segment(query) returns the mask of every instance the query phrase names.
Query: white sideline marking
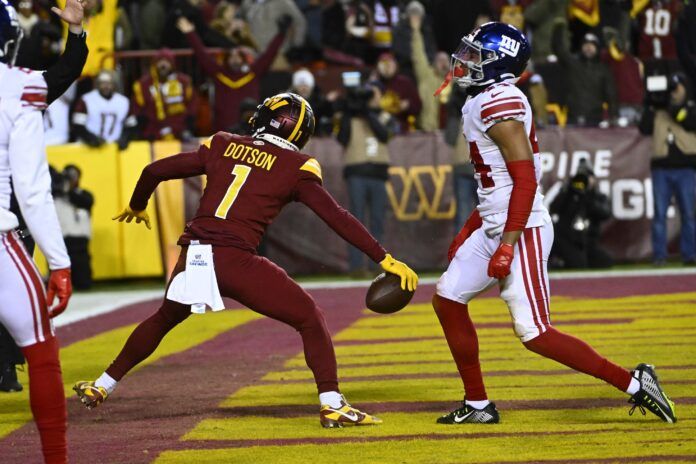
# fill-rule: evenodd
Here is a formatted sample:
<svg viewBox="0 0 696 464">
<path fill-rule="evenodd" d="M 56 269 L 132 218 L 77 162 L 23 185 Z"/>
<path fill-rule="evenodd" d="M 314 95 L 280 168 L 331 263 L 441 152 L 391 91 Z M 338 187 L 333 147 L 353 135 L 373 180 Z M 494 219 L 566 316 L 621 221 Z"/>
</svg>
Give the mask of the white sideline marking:
<svg viewBox="0 0 696 464">
<path fill-rule="evenodd" d="M 64 326 L 82 320 L 111 312 L 132 304 L 161 299 L 164 292 L 164 285 L 162 289 L 127 291 L 116 291 L 77 293 L 71 298 L 68 309 L 54 320 L 54 324 L 58 327 Z M 551 272 L 549 276 L 551 280 L 556 280 L 604 278 L 644 276 L 695 275 L 694 285 L 696 289 L 696 268 L 675 268 L 670 269 L 607 270 L 595 271 Z M 308 282 L 299 284 L 307 290 L 325 289 L 365 288 L 370 284 L 371 280 L 357 280 L 353 281 L 338 281 Z M 438 277 L 428 277 L 420 279 L 419 283 L 423 285 L 436 284 Z"/>
</svg>

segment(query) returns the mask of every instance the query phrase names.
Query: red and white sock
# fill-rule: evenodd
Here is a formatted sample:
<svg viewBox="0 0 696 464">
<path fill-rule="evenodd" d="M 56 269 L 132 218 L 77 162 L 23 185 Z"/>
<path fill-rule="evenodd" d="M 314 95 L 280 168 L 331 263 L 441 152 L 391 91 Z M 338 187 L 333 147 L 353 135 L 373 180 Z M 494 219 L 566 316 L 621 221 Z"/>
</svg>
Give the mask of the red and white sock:
<svg viewBox="0 0 696 464">
<path fill-rule="evenodd" d="M 46 341 L 22 348 L 22 352 L 27 359 L 29 378 L 30 406 L 40 435 L 44 459 L 46 464 L 62 464 L 67 463 L 67 449 L 66 438 L 67 420 L 66 403 L 59 359 L 57 338 L 52 337 Z"/>
</svg>

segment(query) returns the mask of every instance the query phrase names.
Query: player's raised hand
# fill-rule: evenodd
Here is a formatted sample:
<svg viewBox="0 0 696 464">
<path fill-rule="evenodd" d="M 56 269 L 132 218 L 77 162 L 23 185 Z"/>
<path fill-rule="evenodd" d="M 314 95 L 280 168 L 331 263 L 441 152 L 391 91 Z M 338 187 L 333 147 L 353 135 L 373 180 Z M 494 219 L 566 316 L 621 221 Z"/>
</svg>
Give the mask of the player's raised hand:
<svg viewBox="0 0 696 464">
<path fill-rule="evenodd" d="M 122 222 L 131 223 L 134 218 L 137 224 L 144 222 L 147 228 L 151 230 L 151 225 L 149 216 L 145 210 L 139 211 L 134 211 L 128 205 L 123 211 L 112 218 L 112 220 L 116 220 Z"/>
<path fill-rule="evenodd" d="M 380 262 L 381 268 L 387 272 L 392 273 L 400 277 L 402 290 L 415 291 L 418 283 L 418 276 L 408 265 L 393 258 L 390 254 L 386 254 L 385 258 Z"/>
<path fill-rule="evenodd" d="M 69 268 L 51 270 L 47 286 L 46 303 L 48 307 L 48 312 L 49 318 L 53 318 L 64 312 L 72 293 L 71 276 L 71 269 Z M 58 297 L 58 301 L 55 306 L 51 307 L 56 296 Z"/>
<path fill-rule="evenodd" d="M 501 243 L 500 245 L 489 261 L 488 270 L 488 276 L 493 277 L 500 280 L 509 275 L 511 271 L 511 266 L 514 255 L 514 246 L 507 243 Z"/>
<path fill-rule="evenodd" d="M 81 33 L 82 29 L 82 24 L 84 17 L 84 5 L 83 7 L 84 0 L 67 0 L 63 9 L 52 7 L 51 11 L 61 18 L 64 21 L 71 26 L 71 32 L 76 33 Z M 74 30 L 75 27 L 79 28 L 79 31 Z"/>
</svg>

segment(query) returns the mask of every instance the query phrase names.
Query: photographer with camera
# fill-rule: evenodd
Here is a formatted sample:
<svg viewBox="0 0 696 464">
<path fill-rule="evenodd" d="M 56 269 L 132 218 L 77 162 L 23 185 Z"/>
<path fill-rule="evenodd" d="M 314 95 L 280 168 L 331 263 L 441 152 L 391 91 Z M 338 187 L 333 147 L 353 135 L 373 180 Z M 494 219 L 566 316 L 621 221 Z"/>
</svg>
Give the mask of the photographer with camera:
<svg viewBox="0 0 696 464">
<path fill-rule="evenodd" d="M 73 288 L 79 290 L 88 290 L 92 284 L 91 258 L 88 249 L 91 236 L 91 210 L 94 203 L 94 196 L 88 191 L 80 188 L 81 171 L 76 165 L 68 164 L 61 173 L 55 172 L 52 179 L 54 200 L 55 206 L 67 251 L 72 263 L 71 279 Z"/>
<path fill-rule="evenodd" d="M 643 135 L 652 135 L 653 145 L 651 165 L 654 205 L 654 213 L 652 225 L 653 259 L 656 265 L 664 264 L 667 257 L 667 210 L 674 196 L 680 212 L 681 222 L 681 233 L 680 248 L 682 259 L 685 264 L 696 264 L 696 223 L 694 211 L 695 204 L 694 193 L 696 186 L 695 172 L 696 164 L 696 103 L 689 98 L 688 81 L 683 73 L 678 72 L 668 76 L 650 76 L 647 80 L 646 102 L 639 128 Z"/>
<path fill-rule="evenodd" d="M 551 204 L 550 211 L 554 225 L 554 245 L 551 253 L 556 266 L 564 268 L 607 268 L 612 266 L 614 260 L 599 244 L 601 223 L 611 217 L 611 205 L 608 197 L 597 190 L 594 174 L 585 159 L 581 159 L 577 172 L 564 187 Z"/>
<path fill-rule="evenodd" d="M 394 130 L 395 121 L 390 114 L 380 108 L 383 89 L 379 82 L 372 81 L 360 86 L 360 72 L 343 72 L 343 81 L 346 94 L 345 98 L 337 103 L 340 114 L 340 125 L 336 140 L 345 148 L 345 156 L 343 173 L 348 188 L 350 211 L 362 224 L 367 224 L 367 210 L 369 210 L 369 231 L 379 241 L 383 240 L 384 218 L 387 201 L 387 196 L 385 184 L 389 175 L 390 156 L 387 143 Z M 349 247 L 349 270 L 353 276 L 362 277 L 366 274 L 364 255 L 353 247 Z"/>
</svg>

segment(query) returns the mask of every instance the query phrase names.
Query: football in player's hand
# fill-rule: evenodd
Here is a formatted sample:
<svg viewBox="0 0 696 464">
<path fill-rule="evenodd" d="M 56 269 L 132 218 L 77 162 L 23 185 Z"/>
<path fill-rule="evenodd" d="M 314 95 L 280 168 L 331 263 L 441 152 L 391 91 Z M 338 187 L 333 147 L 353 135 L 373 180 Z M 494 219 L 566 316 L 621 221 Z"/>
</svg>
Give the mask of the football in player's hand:
<svg viewBox="0 0 696 464">
<path fill-rule="evenodd" d="M 410 301 L 413 296 L 414 292 L 402 289 L 400 285 L 400 279 L 397 275 L 390 273 L 382 273 L 374 279 L 367 292 L 366 297 L 366 306 L 372 311 L 383 314 L 388 314 L 396 312 L 404 308 Z"/>
</svg>

